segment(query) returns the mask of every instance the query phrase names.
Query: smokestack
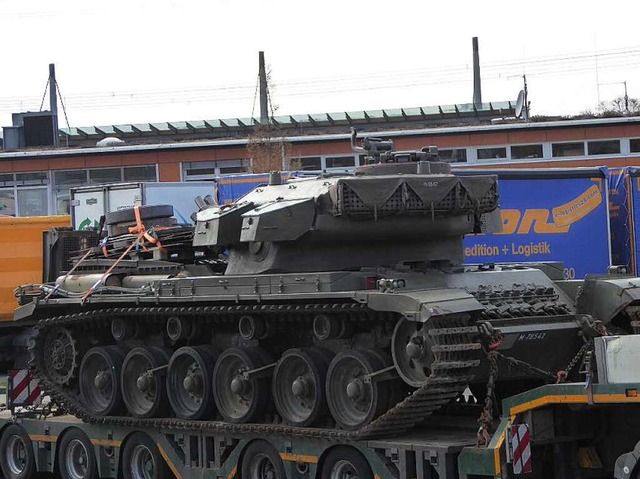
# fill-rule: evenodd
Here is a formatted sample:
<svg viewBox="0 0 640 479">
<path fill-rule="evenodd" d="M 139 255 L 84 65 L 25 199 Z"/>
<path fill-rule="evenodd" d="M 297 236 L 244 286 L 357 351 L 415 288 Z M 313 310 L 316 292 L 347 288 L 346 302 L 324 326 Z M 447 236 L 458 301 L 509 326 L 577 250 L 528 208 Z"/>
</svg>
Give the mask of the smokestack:
<svg viewBox="0 0 640 479">
<path fill-rule="evenodd" d="M 49 64 L 49 82 L 50 104 L 50 110 L 52 114 L 53 132 L 53 146 L 59 146 L 59 131 L 58 126 L 57 103 L 57 85 L 55 75 L 55 64 Z"/>
<path fill-rule="evenodd" d="M 264 53 L 263 51 L 259 51 L 259 91 L 260 113 L 260 124 L 268 124 L 268 96 L 267 81 L 265 64 Z"/>
<path fill-rule="evenodd" d="M 481 85 L 480 66 L 479 56 L 478 37 L 473 37 L 472 41 L 473 49 L 473 71 L 474 83 L 473 104 L 476 109 L 481 109 L 482 105 Z"/>
</svg>

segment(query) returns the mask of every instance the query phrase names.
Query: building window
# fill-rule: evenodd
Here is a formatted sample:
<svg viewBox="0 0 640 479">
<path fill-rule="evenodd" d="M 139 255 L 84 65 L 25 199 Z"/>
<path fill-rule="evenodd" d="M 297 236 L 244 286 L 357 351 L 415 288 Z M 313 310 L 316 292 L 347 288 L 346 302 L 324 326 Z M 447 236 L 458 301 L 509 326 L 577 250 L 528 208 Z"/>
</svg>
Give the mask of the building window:
<svg viewBox="0 0 640 479">
<path fill-rule="evenodd" d="M 87 170 L 63 170 L 61 171 L 54 171 L 54 180 L 53 182 L 56 187 L 61 187 L 82 186 L 86 185 L 88 183 Z"/>
<path fill-rule="evenodd" d="M 349 168 L 353 168 L 355 165 L 355 158 L 352 154 L 352 156 L 328 157 L 325 158 L 326 169 L 333 168 L 340 168 L 344 169 Z"/>
<path fill-rule="evenodd" d="M 0 215 L 21 216 L 42 216 L 48 214 L 48 172 L 13 173 L 0 175 Z"/>
<path fill-rule="evenodd" d="M 640 138 L 635 138 L 637 139 L 630 139 L 630 152 L 633 153 L 640 153 Z"/>
<path fill-rule="evenodd" d="M 478 160 L 503 159 L 507 157 L 506 147 L 498 147 L 494 148 L 477 148 L 477 156 Z"/>
<path fill-rule="evenodd" d="M 89 183 L 95 185 L 99 185 L 122 182 L 122 168 L 102 168 L 100 169 L 94 169 L 88 170 L 89 174 Z"/>
<path fill-rule="evenodd" d="M 556 143 L 552 144 L 552 157 L 565 157 L 580 156 L 584 156 L 584 142 L 571 142 L 569 143 Z"/>
<path fill-rule="evenodd" d="M 17 193 L 18 216 L 44 216 L 48 214 L 48 199 L 47 188 L 18 188 Z"/>
<path fill-rule="evenodd" d="M 293 160 L 294 164 L 299 162 L 300 166 L 300 170 L 307 171 L 322 170 L 321 161 L 321 157 L 304 157 L 302 158 L 298 158 Z"/>
<path fill-rule="evenodd" d="M 597 155 L 616 154 L 620 154 L 620 140 L 607 140 L 605 141 L 591 141 L 587 143 L 588 155 Z"/>
<path fill-rule="evenodd" d="M 13 187 L 15 184 L 15 179 L 14 174 L 10 173 L 11 174 L 0 174 L 0 188 L 3 187 Z"/>
<path fill-rule="evenodd" d="M 440 160 L 450 162 L 467 162 L 467 153 L 466 149 L 443 149 L 438 152 Z"/>
<path fill-rule="evenodd" d="M 245 173 L 249 171 L 250 160 L 243 159 L 241 160 L 229 160 L 205 162 L 186 162 L 182 164 L 183 174 L 184 181 L 201 181 L 212 180 L 222 175 Z"/>
<path fill-rule="evenodd" d="M 153 182 L 157 181 L 156 165 L 145 165 L 143 166 L 132 166 L 123 168 L 123 180 L 126 182 Z"/>
<path fill-rule="evenodd" d="M 530 159 L 543 158 L 543 148 L 541 144 L 532 144 L 530 145 L 519 145 L 511 146 L 511 159 Z"/>
<path fill-rule="evenodd" d="M 47 172 L 31 172 L 27 173 L 16 173 L 16 182 L 17 186 L 25 186 L 48 185 L 48 176 Z"/>
<path fill-rule="evenodd" d="M 0 189 L 0 216 L 15 216 L 16 212 L 15 205 L 15 192 L 13 188 L 9 189 Z"/>
<path fill-rule="evenodd" d="M 248 160 L 230 160 L 222 162 L 218 162 L 218 175 L 239 174 L 246 173 L 249 171 L 250 161 Z"/>
</svg>

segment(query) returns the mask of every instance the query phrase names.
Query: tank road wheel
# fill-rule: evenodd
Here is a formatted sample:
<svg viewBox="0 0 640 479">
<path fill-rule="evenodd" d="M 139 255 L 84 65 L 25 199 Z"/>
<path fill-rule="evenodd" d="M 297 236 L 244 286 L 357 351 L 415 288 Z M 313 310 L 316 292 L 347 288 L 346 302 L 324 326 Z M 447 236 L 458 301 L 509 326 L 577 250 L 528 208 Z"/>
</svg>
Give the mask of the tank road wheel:
<svg viewBox="0 0 640 479">
<path fill-rule="evenodd" d="M 121 386 L 124 402 L 128 411 L 135 417 L 154 417 L 159 415 L 166 409 L 167 401 L 164 366 L 169 363 L 169 354 L 165 349 L 157 347 L 137 347 L 130 351 L 125 358 L 122 368 L 121 377 Z"/>
<path fill-rule="evenodd" d="M 218 354 L 214 347 L 206 346 L 190 347 L 186 346 L 179 349 L 173 354 L 169 363 L 167 374 L 167 393 L 171 406 L 177 417 L 192 420 L 208 418 L 213 414 L 214 402 L 212 391 L 212 380 L 213 370 Z"/>
<path fill-rule="evenodd" d="M 244 479 L 286 479 L 286 474 L 283 462 L 278 452 L 269 442 L 262 440 L 256 440 L 249 445 L 243 453 L 241 467 L 241 473 L 240 477 Z"/>
<path fill-rule="evenodd" d="M 234 347 L 226 350 L 221 354 L 216 363 L 213 374 L 213 392 L 218 410 L 227 421 L 237 423 L 244 423 L 261 420 L 270 402 L 269 377 L 254 377 L 250 379 L 245 378 L 242 373 L 267 365 L 266 353 L 257 348 L 243 347 Z"/>
<path fill-rule="evenodd" d="M 93 479 L 98 477 L 98 473 L 94 448 L 86 434 L 78 429 L 70 429 L 63 437 L 58 448 L 58 461 L 61 479 Z"/>
<path fill-rule="evenodd" d="M 122 460 L 121 464 L 123 472 L 123 479 L 169 479 L 172 475 L 166 463 L 160 454 L 157 446 L 147 433 L 140 432 L 136 432 L 127 439 L 122 452 Z"/>
<path fill-rule="evenodd" d="M 354 430 L 365 426 L 386 410 L 388 404 L 389 390 L 389 381 L 378 382 L 374 381 L 367 382 L 364 376 L 384 368 L 380 356 L 372 351 L 364 350 L 345 350 L 336 355 L 329 367 L 326 380 L 327 400 L 329 408 L 335 420 L 343 429 Z"/>
<path fill-rule="evenodd" d="M 392 337 L 391 350 L 395 366 L 401 378 L 409 385 L 415 387 L 419 387 L 424 384 L 431 374 L 430 367 L 434 360 L 433 354 L 431 350 L 432 342 L 427 329 L 424 323 L 410 321 L 404 318 L 397 323 Z"/>
<path fill-rule="evenodd" d="M 0 443 L 0 465 L 4 478 L 9 479 L 28 479 L 34 476 L 36 472 L 36 468 L 35 459 L 32 442 L 23 427 L 17 424 L 11 424 L 3 431 Z"/>
<path fill-rule="evenodd" d="M 92 347 L 85 355 L 80 366 L 79 383 L 80 395 L 85 406 L 89 412 L 101 416 L 113 415 L 121 410 L 123 403 L 120 385 L 121 370 L 126 351 L 117 346 Z"/>
<path fill-rule="evenodd" d="M 373 473 L 369 464 L 364 456 L 352 447 L 336 447 L 330 451 L 324 459 L 321 468 L 321 472 L 320 479 L 373 479 Z"/>
<path fill-rule="evenodd" d="M 78 367 L 77 360 L 78 353 L 76 340 L 68 329 L 60 326 L 56 326 L 47 333 L 44 343 L 43 359 L 48 377 L 56 383 L 62 385 L 68 384 L 75 376 Z"/>
<path fill-rule="evenodd" d="M 329 362 L 318 349 L 313 348 L 305 349 L 288 349 L 278 362 L 274 371 L 272 382 L 272 391 L 276 407 L 283 420 L 292 425 L 299 426 L 308 426 L 325 416 L 326 410 L 325 380 Z"/>
</svg>

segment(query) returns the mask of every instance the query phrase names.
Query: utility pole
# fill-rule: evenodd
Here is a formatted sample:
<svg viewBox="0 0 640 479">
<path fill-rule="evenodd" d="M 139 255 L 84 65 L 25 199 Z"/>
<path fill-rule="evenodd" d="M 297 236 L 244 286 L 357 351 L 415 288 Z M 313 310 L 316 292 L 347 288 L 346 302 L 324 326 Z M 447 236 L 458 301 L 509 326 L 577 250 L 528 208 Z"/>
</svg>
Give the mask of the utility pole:
<svg viewBox="0 0 640 479">
<path fill-rule="evenodd" d="M 259 55 L 259 92 L 260 114 L 260 123 L 264 125 L 268 123 L 269 118 L 268 111 L 268 89 L 266 71 L 265 65 L 264 52 L 260 50 Z"/>
<path fill-rule="evenodd" d="M 57 86 L 55 74 L 55 64 L 51 63 L 53 64 L 49 64 L 49 76 L 50 110 L 52 114 L 53 144 L 55 146 L 59 146 L 59 130 L 58 125 L 57 102 Z"/>
<path fill-rule="evenodd" d="M 624 86 L 624 92 L 625 110 L 628 115 L 629 113 L 629 100 L 627 88 L 627 82 L 625 81 L 623 82 Z"/>
<path fill-rule="evenodd" d="M 529 122 L 529 111 L 528 94 L 528 90 L 526 76 L 527 75 L 523 74 L 524 90 L 524 95 L 523 114 L 525 122 Z"/>
</svg>

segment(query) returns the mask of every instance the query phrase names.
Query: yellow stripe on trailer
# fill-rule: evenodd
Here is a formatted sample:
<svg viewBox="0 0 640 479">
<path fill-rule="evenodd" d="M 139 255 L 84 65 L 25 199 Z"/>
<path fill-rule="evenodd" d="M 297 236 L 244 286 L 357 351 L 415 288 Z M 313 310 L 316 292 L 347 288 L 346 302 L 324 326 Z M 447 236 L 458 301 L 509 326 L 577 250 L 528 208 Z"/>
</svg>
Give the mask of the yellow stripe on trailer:
<svg viewBox="0 0 640 479">
<path fill-rule="evenodd" d="M 37 442 L 48 442 L 53 443 L 57 442 L 57 436 L 44 435 L 40 434 L 30 434 L 29 437 L 32 441 Z"/>
<path fill-rule="evenodd" d="M 319 462 L 319 458 L 316 456 L 296 454 L 286 453 L 280 453 L 280 457 L 285 461 L 298 462 L 316 464 Z"/>
<path fill-rule="evenodd" d="M 585 404 L 594 403 L 592 404 L 640 403 L 640 396 L 636 396 L 624 394 L 593 394 L 591 402 L 588 395 L 583 394 L 577 395 L 551 395 L 545 396 L 511 407 L 509 411 L 512 416 L 517 414 L 549 405 L 558 404 Z"/>
<path fill-rule="evenodd" d="M 170 459 L 160 444 L 157 444 L 158 449 L 161 455 L 173 473 L 176 478 L 177 479 L 182 479 L 182 477 L 179 472 L 177 468 L 173 462 Z"/>
<path fill-rule="evenodd" d="M 95 446 L 112 447 L 121 447 L 122 443 L 122 441 L 118 441 L 105 439 L 91 439 L 91 443 Z"/>
</svg>

